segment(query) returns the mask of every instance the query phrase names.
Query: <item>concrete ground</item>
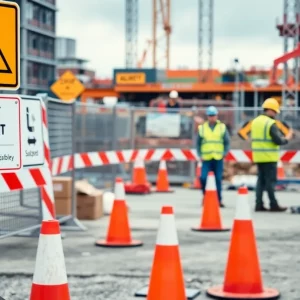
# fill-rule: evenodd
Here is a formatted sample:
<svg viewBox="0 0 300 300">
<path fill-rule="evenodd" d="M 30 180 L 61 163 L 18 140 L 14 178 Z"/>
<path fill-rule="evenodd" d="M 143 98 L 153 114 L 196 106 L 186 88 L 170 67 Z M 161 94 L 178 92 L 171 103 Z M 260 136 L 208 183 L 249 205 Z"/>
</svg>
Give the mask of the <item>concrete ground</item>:
<svg viewBox="0 0 300 300">
<path fill-rule="evenodd" d="M 177 188 L 174 194 L 154 194 L 143 196 L 127 196 L 127 200 L 130 207 L 130 220 L 133 238 L 142 240 L 145 244 L 141 247 L 121 249 L 101 248 L 93 246 L 96 239 L 105 237 L 108 220 L 107 216 L 98 221 L 82 222 L 89 229 L 85 232 L 66 232 L 67 236 L 63 239 L 63 243 L 71 295 L 73 300 L 105 300 L 127 300 L 140 299 L 133 296 L 135 292 L 148 283 L 152 261 L 161 206 L 166 205 L 173 205 L 174 207 L 185 279 L 187 288 L 200 288 L 202 294 L 195 299 L 199 300 L 208 299 L 205 295 L 205 289 L 214 285 L 222 283 L 230 238 L 230 232 L 212 233 L 192 232 L 190 228 L 200 223 L 199 191 Z M 288 213 L 253 213 L 254 224 L 256 233 L 264 286 L 279 289 L 282 295 L 280 299 L 291 300 L 300 300 L 300 234 L 299 225 L 300 216 Z M 0 296 L 7 300 L 19 300 L 28 299 L 30 291 L 35 262 L 35 258 L 38 240 L 34 238 L 19 238 L 0 239 Z M 231 228 L 235 211 L 236 191 L 224 192 L 224 201 L 227 206 L 222 212 L 223 224 Z M 283 205 L 300 205 L 299 194 L 291 192 L 278 192 L 279 201 Z M 250 200 L 253 200 L 253 193 L 250 193 Z"/>
</svg>

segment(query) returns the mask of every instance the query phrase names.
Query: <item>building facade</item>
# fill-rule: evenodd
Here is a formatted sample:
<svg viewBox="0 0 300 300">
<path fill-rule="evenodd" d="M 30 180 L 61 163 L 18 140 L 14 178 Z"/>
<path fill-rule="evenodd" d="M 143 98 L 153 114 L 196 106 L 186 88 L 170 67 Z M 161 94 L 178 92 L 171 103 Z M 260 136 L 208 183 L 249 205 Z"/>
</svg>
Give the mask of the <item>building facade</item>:
<svg viewBox="0 0 300 300">
<path fill-rule="evenodd" d="M 88 66 L 89 60 L 80 58 L 77 57 L 76 48 L 76 40 L 69 38 L 57 37 L 56 42 L 57 66 L 57 77 L 61 76 L 65 71 L 70 71 L 83 83 L 87 85 L 95 78 L 95 71 L 89 69 Z"/>
<path fill-rule="evenodd" d="M 21 63 L 20 67 L 21 73 L 21 85 L 18 93 L 22 94 L 33 95 L 37 93 L 49 91 L 49 84 L 55 79 L 56 71 L 55 38 L 56 40 L 56 0 L 15 0 L 14 2 L 18 3 L 20 7 L 21 29 L 20 33 L 21 53 Z"/>
</svg>

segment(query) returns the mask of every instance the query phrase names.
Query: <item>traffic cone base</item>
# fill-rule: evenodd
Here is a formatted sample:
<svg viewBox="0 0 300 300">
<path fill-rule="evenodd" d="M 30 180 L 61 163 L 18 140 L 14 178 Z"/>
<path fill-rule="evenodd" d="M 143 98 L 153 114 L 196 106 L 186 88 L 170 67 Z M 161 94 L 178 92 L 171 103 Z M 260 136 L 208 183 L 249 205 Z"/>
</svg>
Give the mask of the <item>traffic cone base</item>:
<svg viewBox="0 0 300 300">
<path fill-rule="evenodd" d="M 123 242 L 109 242 L 105 240 L 98 240 L 100 241 L 96 241 L 95 245 L 97 246 L 104 247 L 112 247 L 116 248 L 129 247 L 135 247 L 142 246 L 143 244 L 143 242 L 138 240 L 132 240 L 127 242 L 121 243 Z"/>
<path fill-rule="evenodd" d="M 198 297 L 201 293 L 201 291 L 196 289 L 186 288 L 185 287 L 186 299 L 191 300 L 192 300 Z M 136 297 L 144 297 L 146 298 L 148 294 L 149 286 L 146 286 L 138 291 L 133 295 Z M 166 297 L 165 299 L 167 299 Z M 173 299 L 175 299 L 174 297 Z"/>
<path fill-rule="evenodd" d="M 228 228 L 222 228 L 218 229 L 212 228 L 206 228 L 192 227 L 191 230 L 193 231 L 208 232 L 220 232 L 229 231 L 232 229 Z"/>
<path fill-rule="evenodd" d="M 237 293 L 232 293 L 224 292 L 224 286 L 218 286 L 210 288 L 209 288 L 206 292 L 209 297 L 216 299 L 241 299 L 248 300 L 273 299 L 278 299 L 280 295 L 280 294 L 276 289 L 270 288 L 264 288 L 263 292 L 262 293 L 252 294 L 254 293 L 249 294 L 245 293 L 241 293 L 235 294 Z"/>
<path fill-rule="evenodd" d="M 156 193 L 174 193 L 174 190 L 169 189 L 169 190 L 162 191 L 160 190 L 155 190 Z"/>
<path fill-rule="evenodd" d="M 115 197 L 107 231 L 106 240 L 100 240 L 95 242 L 95 245 L 101 247 L 134 247 L 141 246 L 144 244 L 140 241 L 131 239 L 131 235 L 128 214 L 128 209 L 126 204 L 125 197 L 124 184 L 122 178 L 116 178 L 115 189 Z"/>
</svg>

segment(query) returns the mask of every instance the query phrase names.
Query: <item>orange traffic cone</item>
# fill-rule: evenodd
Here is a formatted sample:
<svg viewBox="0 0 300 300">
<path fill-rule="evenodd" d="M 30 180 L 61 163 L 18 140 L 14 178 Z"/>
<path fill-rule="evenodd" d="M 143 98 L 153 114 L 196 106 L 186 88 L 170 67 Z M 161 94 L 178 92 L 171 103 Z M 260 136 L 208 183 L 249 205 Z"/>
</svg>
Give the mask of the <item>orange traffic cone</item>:
<svg viewBox="0 0 300 300">
<path fill-rule="evenodd" d="M 191 187 L 191 189 L 201 189 L 201 184 L 200 180 L 202 165 L 201 161 L 198 161 L 196 169 L 195 177 L 193 183 Z"/>
<path fill-rule="evenodd" d="M 277 179 L 285 179 L 285 174 L 282 162 L 280 161 L 278 161 L 277 166 Z"/>
<path fill-rule="evenodd" d="M 286 178 L 282 162 L 279 160 L 277 164 L 277 180 L 281 180 Z M 277 183 L 276 188 L 277 191 L 284 190 L 286 189 L 286 186 L 283 184 L 278 184 Z"/>
<path fill-rule="evenodd" d="M 96 246 L 109 247 L 136 247 L 144 244 L 140 241 L 136 240 L 132 240 L 131 235 L 128 216 L 128 212 L 126 204 L 125 197 L 124 184 L 122 178 L 116 178 L 115 185 L 115 199 L 114 201 L 107 233 L 106 240 L 96 241 Z"/>
<path fill-rule="evenodd" d="M 147 176 L 144 162 L 141 158 L 137 158 L 134 162 L 133 172 L 133 176 L 132 178 L 133 184 L 140 185 L 145 185 L 149 184 L 147 178 Z"/>
<path fill-rule="evenodd" d="M 238 198 L 236 208 L 236 213 L 234 221 L 228 257 L 226 270 L 225 272 L 224 285 L 210 288 L 206 291 L 208 295 L 216 299 L 276 299 L 281 295 L 277 290 L 269 288 L 263 288 L 261 273 L 255 237 L 248 200 L 248 191 L 246 187 L 240 187 L 238 193 Z"/>
<path fill-rule="evenodd" d="M 31 291 L 30 300 L 69 300 L 70 298 L 63 250 L 59 222 L 56 220 L 51 220 L 49 221 L 43 221 L 42 223 L 39 240 L 37 251 L 36 262 Z"/>
<path fill-rule="evenodd" d="M 159 168 L 156 185 L 156 192 L 174 192 L 174 191 L 170 189 L 169 184 L 167 168 L 166 161 L 160 161 Z"/>
<path fill-rule="evenodd" d="M 209 172 L 207 180 L 204 198 L 204 204 L 202 210 L 202 218 L 200 223 L 200 227 L 192 228 L 193 231 L 229 231 L 230 229 L 222 227 L 221 217 L 219 204 L 217 192 L 216 188 L 215 177 L 213 172 Z"/>
<path fill-rule="evenodd" d="M 201 293 L 197 290 L 193 290 L 185 289 L 184 277 L 181 263 L 178 239 L 177 234 L 174 215 L 172 206 L 163 206 L 161 212 L 160 223 L 157 236 L 155 251 L 152 267 L 149 286 L 134 294 L 138 297 L 147 297 L 147 300 L 160 300 L 167 299 L 186 300 L 187 298 L 192 299 Z M 186 296 L 192 294 L 192 298 Z"/>
</svg>

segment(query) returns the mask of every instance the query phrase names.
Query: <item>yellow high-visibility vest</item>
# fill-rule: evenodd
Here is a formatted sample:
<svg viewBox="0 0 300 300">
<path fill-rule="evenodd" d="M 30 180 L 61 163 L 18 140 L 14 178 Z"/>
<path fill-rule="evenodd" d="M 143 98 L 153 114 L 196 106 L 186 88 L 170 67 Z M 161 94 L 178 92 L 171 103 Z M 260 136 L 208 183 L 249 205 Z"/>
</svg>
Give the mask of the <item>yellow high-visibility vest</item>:
<svg viewBox="0 0 300 300">
<path fill-rule="evenodd" d="M 214 159 L 216 160 L 220 160 L 223 158 L 224 154 L 224 135 L 226 131 L 226 125 L 218 120 L 213 130 L 210 127 L 208 122 L 206 122 L 202 125 L 198 125 L 198 132 L 201 138 L 202 138 L 201 149 L 201 155 L 203 160 L 210 160 Z"/>
<path fill-rule="evenodd" d="M 276 145 L 272 140 L 270 133 L 270 129 L 273 124 L 275 124 L 275 120 L 265 115 L 260 115 L 253 120 L 251 124 L 251 137 L 252 141 L 251 143 L 252 151 L 252 155 L 253 161 L 257 163 L 276 162 L 280 159 L 280 146 Z"/>
</svg>

